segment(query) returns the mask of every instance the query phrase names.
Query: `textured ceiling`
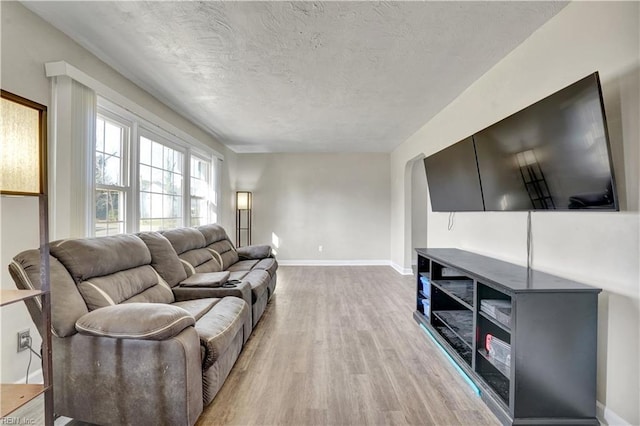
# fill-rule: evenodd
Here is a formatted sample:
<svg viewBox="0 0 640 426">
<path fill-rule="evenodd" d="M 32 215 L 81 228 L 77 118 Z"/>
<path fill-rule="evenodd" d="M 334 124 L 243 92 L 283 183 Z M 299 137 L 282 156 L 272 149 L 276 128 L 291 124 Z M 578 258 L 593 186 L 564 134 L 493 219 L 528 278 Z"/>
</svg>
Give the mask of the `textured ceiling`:
<svg viewBox="0 0 640 426">
<path fill-rule="evenodd" d="M 53 24 L 128 78 L 211 133 L 233 150 L 239 152 L 389 152 L 411 135 L 540 26 L 565 6 L 563 2 L 175 2 L 24 2 L 25 6 Z"/>
</svg>

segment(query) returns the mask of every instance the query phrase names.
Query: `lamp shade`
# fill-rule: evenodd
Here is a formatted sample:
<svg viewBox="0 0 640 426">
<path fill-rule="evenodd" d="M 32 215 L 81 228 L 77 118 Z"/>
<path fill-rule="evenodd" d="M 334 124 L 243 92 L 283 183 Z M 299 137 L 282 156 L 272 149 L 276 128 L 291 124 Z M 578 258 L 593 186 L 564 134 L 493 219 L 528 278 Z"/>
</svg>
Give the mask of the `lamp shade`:
<svg viewBox="0 0 640 426">
<path fill-rule="evenodd" d="M 43 111 L 46 107 L 25 100 L 21 98 L 3 91 L 0 106 L 0 192 L 8 194 L 35 195 L 43 192 L 42 160 L 43 156 Z"/>
<path fill-rule="evenodd" d="M 251 192 L 243 191 L 240 191 L 236 192 L 236 206 L 237 210 L 250 210 L 251 208 Z"/>
</svg>

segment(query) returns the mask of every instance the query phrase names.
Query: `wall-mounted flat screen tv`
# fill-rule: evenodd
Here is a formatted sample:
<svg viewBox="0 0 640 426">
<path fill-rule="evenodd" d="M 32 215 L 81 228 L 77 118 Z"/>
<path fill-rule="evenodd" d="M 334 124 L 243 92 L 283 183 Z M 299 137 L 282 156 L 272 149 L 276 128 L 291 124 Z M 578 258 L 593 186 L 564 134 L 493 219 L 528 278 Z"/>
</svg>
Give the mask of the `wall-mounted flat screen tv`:
<svg viewBox="0 0 640 426">
<path fill-rule="evenodd" d="M 479 177 L 476 162 L 476 156 L 472 136 L 447 148 L 424 159 L 425 168 L 431 201 L 433 211 L 483 211 L 483 205 Z"/>
<path fill-rule="evenodd" d="M 584 209 L 619 210 L 605 116 L 598 73 L 595 73 L 577 82 L 424 160 L 433 211 L 483 211 L 572 210 Z M 473 177 L 479 175 L 479 182 Z"/>
<path fill-rule="evenodd" d="M 474 138 L 485 209 L 489 211 L 597 209 L 618 210 L 607 131 L 597 72 L 505 119 L 475 134 Z"/>
</svg>

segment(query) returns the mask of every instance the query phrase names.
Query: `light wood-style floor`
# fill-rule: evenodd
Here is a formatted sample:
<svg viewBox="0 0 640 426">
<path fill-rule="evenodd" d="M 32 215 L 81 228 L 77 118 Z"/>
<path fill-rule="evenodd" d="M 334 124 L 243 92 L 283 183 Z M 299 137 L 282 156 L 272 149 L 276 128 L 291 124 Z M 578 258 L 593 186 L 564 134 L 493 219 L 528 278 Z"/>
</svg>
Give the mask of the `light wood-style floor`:
<svg viewBox="0 0 640 426">
<path fill-rule="evenodd" d="M 412 318 L 415 302 L 414 277 L 400 275 L 389 267 L 351 266 L 345 267 L 279 267 L 276 293 L 222 389 L 200 418 L 197 425 L 406 425 L 497 425 L 498 421 L 455 370 Z"/>
<path fill-rule="evenodd" d="M 197 426 L 214 425 L 464 425 L 499 425 L 498 421 L 411 317 L 415 302 L 414 277 L 400 275 L 388 266 L 330 267 L 280 267 L 278 271 L 278 284 L 275 295 L 220 392 L 200 417 Z M 38 401 L 13 416 L 30 419 L 42 419 L 42 402 Z M 87 423 L 58 419 L 56 425 L 83 426 Z"/>
</svg>

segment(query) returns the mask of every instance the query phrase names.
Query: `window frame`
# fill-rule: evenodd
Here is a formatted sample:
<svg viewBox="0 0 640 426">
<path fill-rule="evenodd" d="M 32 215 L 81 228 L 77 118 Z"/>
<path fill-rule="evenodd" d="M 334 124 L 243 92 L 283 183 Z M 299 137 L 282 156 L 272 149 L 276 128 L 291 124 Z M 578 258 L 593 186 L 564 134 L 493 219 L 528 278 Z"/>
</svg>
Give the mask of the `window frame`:
<svg viewBox="0 0 640 426">
<path fill-rule="evenodd" d="M 166 146 L 182 153 L 183 157 L 182 166 L 182 215 L 181 226 L 191 226 L 191 156 L 209 162 L 209 177 L 207 223 L 214 223 L 219 221 L 220 178 L 219 180 L 221 160 L 215 151 L 196 146 L 182 138 L 108 100 L 98 94 L 96 117 L 101 116 L 121 124 L 128 123 L 129 135 L 127 158 L 128 162 L 127 170 L 123 173 L 128 179 L 128 189 L 125 195 L 125 233 L 134 233 L 140 231 L 140 138 L 143 137 Z M 97 219 L 96 214 L 96 190 L 105 185 L 98 185 L 95 179 L 95 166 L 96 145 L 92 153 L 93 171 L 92 175 L 94 180 L 91 198 L 93 211 L 90 229 L 95 237 Z"/>
<path fill-rule="evenodd" d="M 160 145 L 181 153 L 182 155 L 182 170 L 181 174 L 182 178 L 182 190 L 180 195 L 182 199 L 181 206 L 182 215 L 177 226 L 187 226 L 188 221 L 185 221 L 185 197 L 188 193 L 187 185 L 185 181 L 185 173 L 189 171 L 186 158 L 188 157 L 188 149 L 172 142 L 160 135 L 150 130 L 143 126 L 140 126 L 136 142 L 137 145 L 138 159 L 135 166 L 138 184 L 140 186 L 140 168 L 141 164 L 140 159 L 140 154 L 141 138 L 145 138 Z M 140 223 L 142 219 L 140 212 L 141 203 L 140 198 L 142 192 L 139 186 L 138 186 L 137 193 L 137 212 L 137 230 L 141 229 Z M 147 166 L 158 168 L 157 167 L 150 165 Z M 164 168 L 160 170 L 167 171 Z"/>
<path fill-rule="evenodd" d="M 97 108 L 96 113 L 96 134 L 97 132 L 97 118 L 101 117 L 105 120 L 113 123 L 123 128 L 125 133 L 123 139 L 121 149 L 122 153 L 121 158 L 122 164 L 121 177 L 122 185 L 111 185 L 99 184 L 95 178 L 97 145 L 93 147 L 92 158 L 92 166 L 93 171 L 92 175 L 94 179 L 92 190 L 92 223 L 90 228 L 94 237 L 96 234 L 97 218 L 96 205 L 97 201 L 96 196 L 97 190 L 110 190 L 123 192 L 124 198 L 124 213 L 123 217 L 124 223 L 124 233 L 130 232 L 131 222 L 131 218 L 129 214 L 129 206 L 132 194 L 131 185 L 132 181 L 131 176 L 131 161 L 132 131 L 132 122 L 109 110 Z"/>
</svg>

